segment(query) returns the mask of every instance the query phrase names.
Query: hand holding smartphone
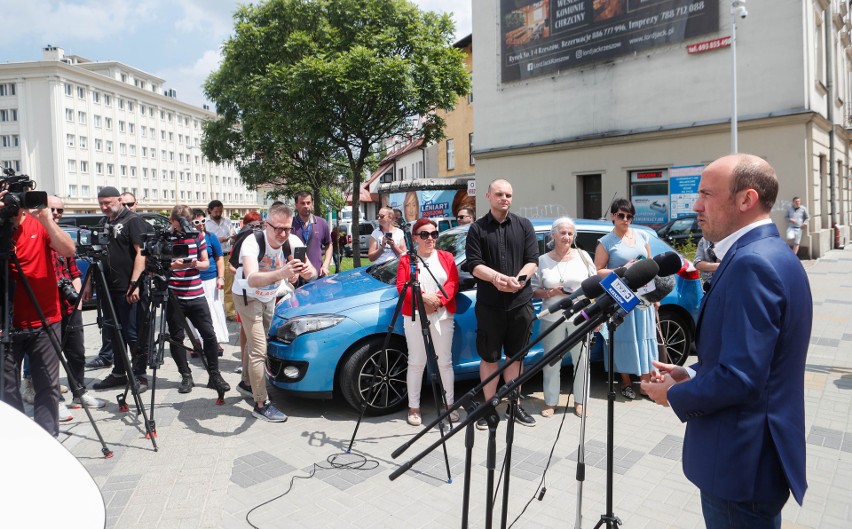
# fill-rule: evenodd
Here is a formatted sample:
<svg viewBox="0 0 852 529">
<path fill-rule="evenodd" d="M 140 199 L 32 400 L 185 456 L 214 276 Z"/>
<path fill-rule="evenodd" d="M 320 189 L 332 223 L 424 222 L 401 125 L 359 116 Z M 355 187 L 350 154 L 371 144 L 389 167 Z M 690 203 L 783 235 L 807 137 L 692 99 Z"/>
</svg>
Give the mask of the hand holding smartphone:
<svg viewBox="0 0 852 529">
<path fill-rule="evenodd" d="M 306 247 L 298 247 L 294 249 L 293 254 L 293 258 L 296 260 L 302 261 L 303 263 L 306 262 Z"/>
</svg>

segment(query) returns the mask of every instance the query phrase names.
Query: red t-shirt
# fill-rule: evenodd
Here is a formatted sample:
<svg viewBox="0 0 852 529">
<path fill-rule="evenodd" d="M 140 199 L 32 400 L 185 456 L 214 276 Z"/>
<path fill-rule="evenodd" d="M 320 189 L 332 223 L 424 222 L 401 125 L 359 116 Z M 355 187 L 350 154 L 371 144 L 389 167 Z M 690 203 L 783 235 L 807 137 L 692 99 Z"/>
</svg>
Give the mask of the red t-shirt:
<svg viewBox="0 0 852 529">
<path fill-rule="evenodd" d="M 53 265 L 49 234 L 39 221 L 26 214 L 22 219 L 21 224 L 12 236 L 13 250 L 19 261 L 24 275 L 33 291 L 48 324 L 50 325 L 61 321 L 61 316 L 57 281 Z M 26 329 L 39 328 L 42 324 L 23 284 L 18 281 L 17 268 L 10 262 L 11 271 L 10 278 L 17 283 L 14 290 L 13 324 L 16 329 Z"/>
</svg>

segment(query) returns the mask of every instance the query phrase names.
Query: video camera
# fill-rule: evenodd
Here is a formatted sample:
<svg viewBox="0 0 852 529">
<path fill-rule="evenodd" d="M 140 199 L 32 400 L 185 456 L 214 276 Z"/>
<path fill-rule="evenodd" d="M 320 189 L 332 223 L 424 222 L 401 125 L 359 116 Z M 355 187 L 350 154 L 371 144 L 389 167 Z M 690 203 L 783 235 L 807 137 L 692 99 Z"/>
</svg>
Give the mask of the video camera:
<svg viewBox="0 0 852 529">
<path fill-rule="evenodd" d="M 189 256 L 189 245 L 185 244 L 178 244 L 174 242 L 175 234 L 154 228 L 156 229 L 152 232 L 143 234 L 142 256 L 149 257 L 161 261 L 171 261 L 177 258 L 185 258 Z"/>
<path fill-rule="evenodd" d="M 47 193 L 42 191 L 37 192 L 33 191 L 37 184 L 26 175 L 15 175 L 14 169 L 8 168 L 3 171 L 3 176 L 0 180 L 0 191 L 8 190 L 8 192 L 3 198 L 4 207 L 0 209 L 0 218 L 10 218 L 16 216 L 22 208 L 27 209 L 42 209 L 47 207 Z"/>
<path fill-rule="evenodd" d="M 77 235 L 76 246 L 78 255 L 83 256 L 87 256 L 105 252 L 109 243 L 113 227 L 108 224 L 103 225 L 87 226 L 80 226 L 76 234 Z"/>
</svg>

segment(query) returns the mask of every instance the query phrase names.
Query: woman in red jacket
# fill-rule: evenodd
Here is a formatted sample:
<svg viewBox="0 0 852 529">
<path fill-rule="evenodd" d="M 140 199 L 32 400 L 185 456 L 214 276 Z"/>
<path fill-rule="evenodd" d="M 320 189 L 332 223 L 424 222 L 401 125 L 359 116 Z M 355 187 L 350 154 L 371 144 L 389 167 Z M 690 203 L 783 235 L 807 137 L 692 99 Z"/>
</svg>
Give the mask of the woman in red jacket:
<svg viewBox="0 0 852 529">
<path fill-rule="evenodd" d="M 412 238 L 416 246 L 418 276 L 430 332 L 435 349 L 438 367 L 448 406 L 454 403 L 454 379 L 452 363 L 452 352 L 453 320 L 456 307 L 455 296 L 458 291 L 458 273 L 452 253 L 435 249 L 438 232 L 436 223 L 428 218 L 421 218 L 412 225 Z M 414 426 L 421 426 L 420 394 L 426 361 L 426 352 L 419 320 L 412 321 L 412 300 L 409 289 L 403 301 L 404 328 L 408 349 L 408 360 L 407 383 L 409 403 L 408 423 Z M 401 292 L 404 285 L 409 281 L 411 273 L 410 258 L 407 253 L 400 256 L 397 278 L 397 289 Z M 458 420 L 458 414 L 454 411 L 451 418 L 454 422 Z M 422 269 L 424 261 L 432 274 Z M 442 286 L 447 295 L 441 294 L 438 284 Z"/>
</svg>

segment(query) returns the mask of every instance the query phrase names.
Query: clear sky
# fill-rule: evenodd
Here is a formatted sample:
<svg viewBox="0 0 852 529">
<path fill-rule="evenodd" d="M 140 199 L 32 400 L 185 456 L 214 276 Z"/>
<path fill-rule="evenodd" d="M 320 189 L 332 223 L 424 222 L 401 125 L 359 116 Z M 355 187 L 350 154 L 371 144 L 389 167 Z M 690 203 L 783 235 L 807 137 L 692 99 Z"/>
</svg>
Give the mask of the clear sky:
<svg viewBox="0 0 852 529">
<path fill-rule="evenodd" d="M 175 89 L 179 100 L 199 106 L 206 102 L 201 86 L 209 74 L 216 69 L 220 60 L 220 47 L 232 32 L 234 11 L 238 5 L 253 2 L 233 0 L 0 0 L 0 62 L 13 62 L 41 60 L 42 48 L 49 44 L 63 48 L 67 54 L 77 55 L 95 61 L 115 60 L 166 79 L 164 89 Z M 471 0 L 411 0 L 423 10 L 451 13 L 456 23 L 456 37 L 460 39 L 471 32 Z"/>
</svg>

